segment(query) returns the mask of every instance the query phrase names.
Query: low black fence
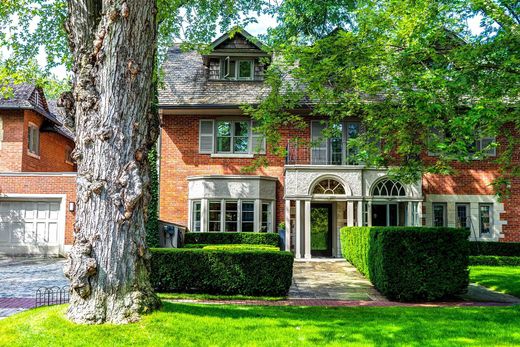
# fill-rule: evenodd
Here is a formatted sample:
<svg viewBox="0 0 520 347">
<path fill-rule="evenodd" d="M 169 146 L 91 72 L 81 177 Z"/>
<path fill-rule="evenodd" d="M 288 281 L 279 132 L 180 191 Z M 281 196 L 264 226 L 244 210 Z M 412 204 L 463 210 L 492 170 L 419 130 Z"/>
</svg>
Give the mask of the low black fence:
<svg viewBox="0 0 520 347">
<path fill-rule="evenodd" d="M 70 298 L 69 287 L 67 286 L 61 287 L 56 286 L 52 287 L 44 287 L 37 289 L 36 293 L 35 302 L 35 307 L 54 305 L 68 303 Z"/>
</svg>

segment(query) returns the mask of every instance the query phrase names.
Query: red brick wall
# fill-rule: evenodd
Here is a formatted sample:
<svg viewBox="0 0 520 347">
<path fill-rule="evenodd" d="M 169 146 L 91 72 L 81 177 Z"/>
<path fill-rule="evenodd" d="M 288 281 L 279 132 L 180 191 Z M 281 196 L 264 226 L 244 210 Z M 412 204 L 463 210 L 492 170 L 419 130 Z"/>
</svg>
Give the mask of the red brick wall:
<svg viewBox="0 0 520 347">
<path fill-rule="evenodd" d="M 167 115 L 163 117 L 161 134 L 160 183 L 160 209 L 159 213 L 160 219 L 184 225 L 188 224 L 188 183 L 187 179 L 189 176 L 208 175 L 243 174 L 240 169 L 251 164 L 254 159 L 242 158 L 211 158 L 209 154 L 199 154 L 199 143 L 198 135 L 200 119 L 211 119 L 216 117 L 204 116 L 189 116 Z M 277 224 L 284 219 L 284 159 L 273 155 L 267 154 L 269 166 L 260 168 L 250 175 L 257 175 L 277 177 L 276 208 Z M 293 136 L 309 137 L 309 128 Z M 280 130 L 285 142 L 289 133 L 287 129 Z"/>
<path fill-rule="evenodd" d="M 1 143 L 0 148 L 0 172 L 16 172 L 21 171 L 22 160 L 23 128 L 23 111 L 19 110 L 0 110 L 0 115 L 3 127 L 3 138 L 0 138 Z"/>
<path fill-rule="evenodd" d="M 28 135 L 28 126 L 30 122 L 40 127 L 45 119 L 42 116 L 31 110 L 25 110 L 23 140 L 24 146 L 23 152 L 22 171 L 27 172 L 72 172 L 76 170 L 74 166 L 66 162 L 66 146 L 74 148 L 74 142 L 65 137 L 60 134 L 53 132 L 40 132 L 40 150 L 39 159 L 29 155 L 27 151 Z"/>
<path fill-rule="evenodd" d="M 75 212 L 68 212 L 68 206 L 69 202 L 76 202 L 76 175 L 70 175 L 65 176 L 57 175 L 38 175 L 30 176 L 26 175 L 14 176 L 10 176 L 0 175 L 0 196 L 3 194 L 66 194 L 66 205 L 65 240 L 66 245 L 72 244 L 73 240 L 73 225 L 75 216 Z"/>
<path fill-rule="evenodd" d="M 199 154 L 198 143 L 199 120 L 217 118 L 208 116 L 198 116 L 164 115 L 161 133 L 160 198 L 160 218 L 166 221 L 187 225 L 188 219 L 188 183 L 187 178 L 190 176 L 216 174 L 242 174 L 241 168 L 252 163 L 252 159 L 218 158 L 211 158 L 209 154 Z M 494 194 L 491 184 L 498 175 L 497 165 L 492 158 L 485 160 L 480 160 L 467 163 L 455 163 L 456 174 L 447 176 L 430 174 L 423 177 L 423 194 L 490 195 Z M 511 198 L 504 201 L 505 213 L 500 217 L 508 223 L 502 227 L 505 237 L 503 241 L 520 241 L 520 182 L 517 178 L 512 185 L 513 194 Z M 284 207 L 283 197 L 284 193 L 284 159 L 270 155 L 268 150 L 269 167 L 259 169 L 252 174 L 278 177 L 277 188 L 277 223 L 283 221 Z M 285 128 L 281 132 L 284 143 L 292 136 L 306 138 L 310 137 L 310 128 L 296 132 Z M 520 158 L 515 159 L 520 165 Z"/>
</svg>

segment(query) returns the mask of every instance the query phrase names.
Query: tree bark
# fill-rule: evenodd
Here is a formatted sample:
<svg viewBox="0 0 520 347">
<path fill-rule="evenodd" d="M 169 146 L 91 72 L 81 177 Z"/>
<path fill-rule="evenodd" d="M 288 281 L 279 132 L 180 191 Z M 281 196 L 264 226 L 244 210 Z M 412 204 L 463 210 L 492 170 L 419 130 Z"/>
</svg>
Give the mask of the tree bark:
<svg viewBox="0 0 520 347">
<path fill-rule="evenodd" d="M 139 320 L 140 314 L 155 309 L 160 303 L 149 282 L 149 255 L 145 242 L 145 228 L 146 210 L 149 197 L 149 167 L 146 155 L 158 136 L 158 118 L 151 108 L 153 92 L 152 79 L 156 48 L 156 0 L 69 0 L 69 17 L 66 27 L 74 57 L 74 74 L 73 93 L 63 98 L 70 123 L 74 123 L 76 130 L 76 146 L 73 155 L 78 167 L 77 186 L 76 220 L 74 228 L 74 243 L 64 272 L 70 280 L 71 298 L 67 316 L 73 321 L 79 323 L 125 323 Z"/>
</svg>

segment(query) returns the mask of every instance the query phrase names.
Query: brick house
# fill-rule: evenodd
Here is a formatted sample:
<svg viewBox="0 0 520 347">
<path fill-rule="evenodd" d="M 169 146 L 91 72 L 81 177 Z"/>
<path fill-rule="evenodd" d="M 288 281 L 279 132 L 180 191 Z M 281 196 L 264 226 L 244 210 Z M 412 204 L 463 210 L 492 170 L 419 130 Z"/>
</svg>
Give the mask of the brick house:
<svg viewBox="0 0 520 347">
<path fill-rule="evenodd" d="M 28 84 L 12 85 L 9 97 L 0 99 L 0 254 L 46 254 L 51 255 L 64 254 L 68 246 L 72 244 L 72 227 L 74 220 L 75 187 L 76 169 L 70 157 L 74 146 L 73 133 L 64 125 L 54 102 L 47 102 L 42 89 Z"/>
<path fill-rule="evenodd" d="M 455 164 L 459 174 L 453 176 L 427 175 L 414 184 L 403 184 L 388 178 L 387 170 L 367 167 L 350 162 L 346 142 L 360 131 L 360 121 L 353 118 L 342 124 L 342 138 L 321 141 L 322 124 L 313 117 L 308 117 L 306 129 L 281 128 L 282 140 L 288 144 L 288 158 L 281 158 L 272 154 L 261 136 L 254 132 L 254 122 L 242 114 L 240 105 L 258 103 L 267 92 L 263 79 L 265 58 L 269 58 L 262 45 L 243 30 L 231 39 L 227 33 L 212 43 L 212 52 L 204 55 L 194 52 L 183 52 L 177 47 L 171 48 L 164 64 L 165 82 L 159 93 L 159 105 L 162 122 L 159 165 L 160 183 L 160 219 L 185 226 L 193 231 L 277 231 L 278 223 L 285 222 L 286 248 L 294 251 L 296 257 L 308 258 L 319 255 L 340 256 L 338 229 L 346 225 L 414 225 L 457 226 L 470 228 L 472 240 L 520 241 L 520 182 L 515 180 L 512 187 L 513 197 L 503 202 L 498 201 L 489 184 L 498 173 L 493 160 L 495 151 L 489 151 L 488 158 L 465 164 Z M 270 165 L 246 174 L 241 170 L 259 156 L 266 156 Z M 320 142 L 311 148 L 289 144 L 295 136 Z M 479 139 L 477 143 L 483 146 L 494 139 Z"/>
</svg>

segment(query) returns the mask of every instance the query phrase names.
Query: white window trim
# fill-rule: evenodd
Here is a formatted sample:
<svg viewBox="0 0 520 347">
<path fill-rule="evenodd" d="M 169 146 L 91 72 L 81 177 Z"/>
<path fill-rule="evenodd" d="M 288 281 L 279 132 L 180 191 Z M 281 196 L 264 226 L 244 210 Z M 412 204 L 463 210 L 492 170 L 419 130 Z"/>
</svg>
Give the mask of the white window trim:
<svg viewBox="0 0 520 347">
<path fill-rule="evenodd" d="M 439 227 L 447 227 L 448 225 L 448 217 L 447 208 L 448 210 L 447 203 L 445 202 L 435 202 L 433 203 L 432 204 L 432 211 L 431 215 L 432 219 L 432 226 L 436 227 L 435 226 L 435 222 L 434 205 L 438 205 L 443 207 L 443 222 L 441 226 L 436 226 Z"/>
<path fill-rule="evenodd" d="M 254 121 L 250 119 L 241 120 L 239 119 L 201 119 L 199 122 L 199 154 L 210 154 L 210 157 L 217 158 L 254 158 L 255 155 L 266 155 L 266 144 L 265 137 L 253 133 Z M 248 152 L 233 152 L 234 140 L 235 136 L 233 136 L 236 122 L 247 122 L 249 126 L 248 131 Z M 217 131 L 218 130 L 217 126 L 218 122 L 228 122 L 232 123 L 231 129 L 230 152 L 218 152 L 217 149 L 218 140 Z M 201 148 L 201 130 L 203 121 L 211 121 L 213 125 L 213 145 L 212 152 L 202 151 Z M 253 148 L 253 139 L 256 137 L 263 137 L 263 148 L 257 151 L 257 148 Z M 208 136 L 207 134 L 203 136 Z"/>
<path fill-rule="evenodd" d="M 221 64 L 224 64 L 224 67 L 220 67 L 221 75 L 221 80 L 242 81 L 255 81 L 255 59 L 249 58 L 240 58 L 228 56 L 221 60 Z M 239 69 L 240 63 L 244 61 L 251 62 L 251 77 L 239 77 L 240 67 Z M 229 68 L 231 60 L 235 61 L 235 66 L 234 68 L 235 72 L 235 76 L 230 78 L 229 75 Z M 226 67 L 228 72 L 227 74 L 225 73 Z"/>
<path fill-rule="evenodd" d="M 341 164 L 336 165 L 348 165 L 347 162 L 348 154 L 349 156 L 348 142 L 350 139 L 348 135 L 348 125 L 352 123 L 359 124 L 359 131 L 358 135 L 362 135 L 362 125 L 360 121 L 350 120 L 341 122 L 342 129 L 341 140 Z M 331 138 L 322 138 L 325 143 L 325 156 L 327 162 L 331 161 Z M 312 130 L 313 128 L 312 123 L 321 123 L 321 120 L 311 120 L 311 142 L 313 137 Z M 311 148 L 310 153 L 310 162 L 314 164 L 313 151 Z M 334 165 L 332 164 L 326 164 L 329 165 Z M 318 163 L 314 165 L 319 165 Z"/>
<path fill-rule="evenodd" d="M 38 159 L 40 159 L 40 131 L 39 127 L 35 124 L 31 122 L 28 122 L 28 126 L 27 127 L 28 131 L 27 140 L 27 154 L 32 157 Z M 31 130 L 35 131 L 36 132 L 37 142 L 37 150 L 33 151 L 31 147 Z"/>
</svg>

